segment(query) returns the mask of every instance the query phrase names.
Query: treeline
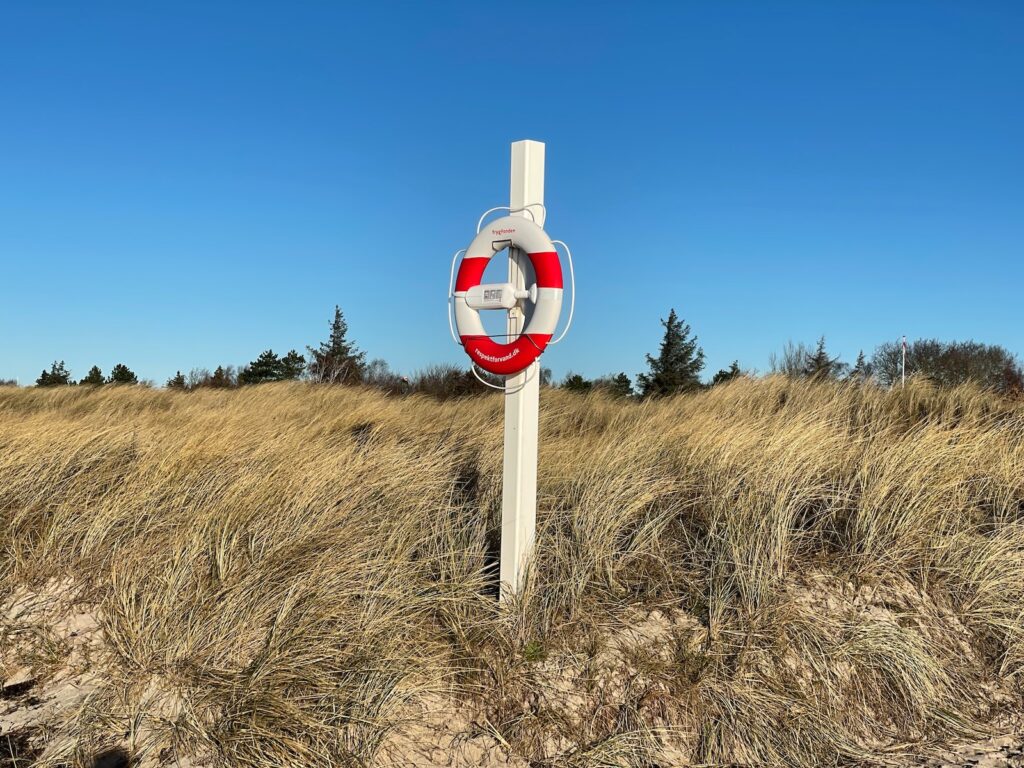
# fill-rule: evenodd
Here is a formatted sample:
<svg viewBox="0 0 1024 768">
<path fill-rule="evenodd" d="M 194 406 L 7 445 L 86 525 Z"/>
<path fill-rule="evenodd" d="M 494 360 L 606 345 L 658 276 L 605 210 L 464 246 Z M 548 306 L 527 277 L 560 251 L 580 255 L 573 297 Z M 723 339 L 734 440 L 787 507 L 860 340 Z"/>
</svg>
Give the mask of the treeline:
<svg viewBox="0 0 1024 768">
<path fill-rule="evenodd" d="M 318 383 L 367 385 L 395 394 L 423 393 L 442 398 L 466 396 L 487 391 L 471 371 L 448 365 L 433 366 L 410 378 L 393 372 L 384 360 L 366 361 L 366 354 L 348 339 L 348 327 L 340 308 L 336 307 L 327 340 L 301 354 L 293 349 L 281 357 L 269 348 L 245 367 L 219 366 L 213 371 L 195 367 L 185 374 L 180 370 L 164 384 L 167 388 L 188 391 L 205 388 L 232 388 L 269 382 L 302 379 Z M 664 331 L 658 353 L 646 355 L 647 370 L 636 375 L 635 381 L 623 371 L 592 380 L 570 371 L 561 382 L 553 383 L 550 369 L 541 368 L 541 386 L 556 386 L 579 394 L 598 390 L 617 397 L 657 397 L 707 388 L 756 373 L 742 368 L 738 360 L 704 380 L 705 354 L 688 324 L 672 309 L 667 319 L 661 321 Z M 1014 355 L 1002 347 L 974 342 L 946 342 L 921 338 L 908 344 L 906 351 L 906 375 L 926 378 L 940 386 L 954 386 L 970 381 L 1002 394 L 1020 396 L 1024 391 L 1024 371 Z M 869 359 L 862 350 L 851 364 L 828 352 L 824 336 L 813 346 L 788 342 L 780 353 L 770 356 L 770 373 L 817 380 L 842 380 L 891 386 L 903 377 L 903 348 L 901 342 L 886 342 L 877 347 Z M 43 370 L 36 383 L 40 387 L 73 385 L 92 386 L 140 384 L 137 374 L 119 362 L 106 377 L 97 365 L 76 383 L 62 361 L 55 361 L 49 370 Z M 479 371 L 479 377 L 493 386 L 501 386 L 501 379 Z"/>
<path fill-rule="evenodd" d="M 572 391 L 583 392 L 602 389 L 614 395 L 647 397 L 660 396 L 712 387 L 753 373 L 742 369 L 738 360 L 718 371 L 706 383 L 701 377 L 704 367 L 704 353 L 689 326 L 672 310 L 663 322 L 664 334 L 658 355 L 647 354 L 648 371 L 638 374 L 636 392 L 625 373 L 590 381 L 571 371 L 559 386 Z M 905 376 L 924 378 L 939 386 L 951 387 L 971 381 L 996 392 L 1010 396 L 1024 396 L 1024 371 L 1015 356 L 1003 347 L 971 341 L 959 342 L 944 342 L 932 339 L 920 339 L 906 345 Z M 861 350 L 852 365 L 830 354 L 823 335 L 813 347 L 800 343 L 787 343 L 780 354 L 772 354 L 770 361 L 770 373 L 823 381 L 873 382 L 883 386 L 892 386 L 903 379 L 903 346 L 901 342 L 886 342 L 877 347 L 870 359 Z"/>
<path fill-rule="evenodd" d="M 479 394 L 484 388 L 470 371 L 447 365 L 431 366 L 410 378 L 393 372 L 384 360 L 366 361 L 366 354 L 348 339 L 348 327 L 340 307 L 336 307 L 327 340 L 314 347 L 307 347 L 304 355 L 293 349 L 282 356 L 268 348 L 247 366 L 220 365 L 212 371 L 205 368 L 193 368 L 187 372 L 179 370 L 163 384 L 168 389 L 187 391 L 202 389 L 230 389 L 262 383 L 302 379 L 318 383 L 373 386 L 393 394 L 421 393 L 443 398 Z M 155 386 L 154 382 L 140 380 L 135 372 L 122 363 L 116 364 L 108 376 L 97 366 L 93 366 L 85 376 L 76 381 L 62 360 L 53 362 L 49 370 L 43 370 L 35 382 L 38 387 L 130 385 Z M 483 379 L 496 386 L 500 385 L 500 379 L 481 373 Z M 15 380 L 0 380 L 0 385 L 16 385 Z"/>
</svg>

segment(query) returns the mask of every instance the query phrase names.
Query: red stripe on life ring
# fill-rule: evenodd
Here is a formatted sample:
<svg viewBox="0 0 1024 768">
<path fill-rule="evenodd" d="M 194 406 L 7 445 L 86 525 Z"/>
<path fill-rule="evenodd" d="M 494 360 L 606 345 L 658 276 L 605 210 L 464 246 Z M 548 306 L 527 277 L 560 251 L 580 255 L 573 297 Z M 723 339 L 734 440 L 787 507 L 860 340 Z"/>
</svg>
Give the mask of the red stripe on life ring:
<svg viewBox="0 0 1024 768">
<path fill-rule="evenodd" d="M 538 288 L 563 288 L 562 273 L 557 251 L 530 253 L 529 257 L 536 273 Z"/>
<path fill-rule="evenodd" d="M 490 260 L 487 258 L 477 257 L 463 259 L 458 270 L 456 281 L 455 292 L 461 292 L 466 291 L 475 286 L 481 283 L 483 275 Z"/>
<path fill-rule="evenodd" d="M 507 344 L 497 342 L 487 336 L 468 335 L 460 337 L 463 345 L 473 361 L 481 368 L 491 373 L 502 375 L 513 375 L 525 369 L 538 358 L 551 338 L 551 334 L 532 334 L 521 336 Z"/>
</svg>

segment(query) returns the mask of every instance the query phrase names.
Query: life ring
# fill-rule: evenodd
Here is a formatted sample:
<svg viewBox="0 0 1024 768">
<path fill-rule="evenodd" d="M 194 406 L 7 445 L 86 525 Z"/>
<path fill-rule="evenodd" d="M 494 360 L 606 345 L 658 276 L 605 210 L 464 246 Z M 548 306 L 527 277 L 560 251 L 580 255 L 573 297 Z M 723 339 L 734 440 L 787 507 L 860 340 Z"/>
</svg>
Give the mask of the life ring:
<svg viewBox="0 0 1024 768">
<path fill-rule="evenodd" d="M 507 216 L 490 222 L 477 235 L 467 249 L 459 268 L 454 291 L 455 319 L 461 343 L 473 361 L 482 369 L 497 375 L 513 375 L 524 370 L 541 355 L 553 335 L 560 315 L 563 293 L 563 278 L 558 254 L 551 240 L 542 228 L 525 218 Z M 526 326 L 517 338 L 506 343 L 500 343 L 490 338 L 485 331 L 479 314 L 479 307 L 509 308 L 524 295 L 513 295 L 512 286 L 507 284 L 486 287 L 492 290 L 479 291 L 485 269 L 493 255 L 508 247 L 518 248 L 529 256 L 536 278 L 536 286 L 521 292 L 534 300 L 535 306 Z M 485 302 L 479 301 L 481 294 L 491 294 Z M 477 305 L 471 307 L 468 297 Z"/>
</svg>

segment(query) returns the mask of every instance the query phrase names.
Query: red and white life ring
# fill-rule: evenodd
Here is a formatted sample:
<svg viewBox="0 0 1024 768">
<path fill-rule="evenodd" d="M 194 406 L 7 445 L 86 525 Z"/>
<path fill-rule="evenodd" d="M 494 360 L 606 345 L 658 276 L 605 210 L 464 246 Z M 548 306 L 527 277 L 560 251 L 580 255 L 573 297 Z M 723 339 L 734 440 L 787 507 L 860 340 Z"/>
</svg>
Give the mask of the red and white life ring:
<svg viewBox="0 0 1024 768">
<path fill-rule="evenodd" d="M 498 375 L 513 375 L 524 370 L 541 355 L 553 335 L 560 315 L 563 293 L 562 272 L 558 254 L 551 240 L 542 228 L 525 218 L 508 216 L 487 223 L 470 244 L 460 265 L 454 291 L 455 319 L 461 342 L 472 359 L 480 368 Z M 526 326 L 516 339 L 504 344 L 491 339 L 484 330 L 478 310 L 467 304 L 467 292 L 480 285 L 485 270 L 492 256 L 507 247 L 516 247 L 528 255 L 536 277 L 536 291 L 530 290 L 531 298 L 535 298 L 535 306 Z"/>
</svg>

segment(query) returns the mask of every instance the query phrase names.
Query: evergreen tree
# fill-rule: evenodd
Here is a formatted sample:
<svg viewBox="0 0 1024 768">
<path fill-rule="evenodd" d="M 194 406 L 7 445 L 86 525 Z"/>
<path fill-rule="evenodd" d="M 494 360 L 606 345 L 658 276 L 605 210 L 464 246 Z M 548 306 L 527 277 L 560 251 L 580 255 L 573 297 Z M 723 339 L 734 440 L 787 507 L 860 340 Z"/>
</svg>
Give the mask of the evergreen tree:
<svg viewBox="0 0 1024 768">
<path fill-rule="evenodd" d="M 570 391 L 578 393 L 585 393 L 590 391 L 593 387 L 593 382 L 587 380 L 579 374 L 568 372 L 561 385 L 561 388 Z"/>
<path fill-rule="evenodd" d="M 858 382 L 867 380 L 872 374 L 872 365 L 866 359 L 863 350 L 860 350 L 853 367 L 848 374 L 848 378 L 852 381 Z"/>
<path fill-rule="evenodd" d="M 283 358 L 279 358 L 276 353 L 268 349 L 262 353 L 258 358 L 240 371 L 238 375 L 238 383 L 242 385 L 284 380 L 290 380 L 300 378 L 305 368 L 305 358 L 294 350 L 290 350 Z"/>
<path fill-rule="evenodd" d="M 304 372 L 306 367 L 306 358 L 293 349 L 288 352 L 281 360 L 282 372 L 282 379 L 291 380 L 300 378 Z"/>
<path fill-rule="evenodd" d="M 832 359 L 827 353 L 824 336 L 821 336 L 818 342 L 815 352 L 805 354 L 802 376 L 816 380 L 829 380 L 837 378 L 846 367 L 838 357 Z"/>
<path fill-rule="evenodd" d="M 691 328 L 680 319 L 673 308 L 667 320 L 662 321 L 665 331 L 658 357 L 646 355 L 649 371 L 638 375 L 637 380 L 643 397 L 668 395 L 700 388 L 699 372 L 704 368 L 704 352 L 700 347 L 696 336 L 691 337 Z"/>
<path fill-rule="evenodd" d="M 117 384 L 137 384 L 138 380 L 136 374 L 129 369 L 126 365 L 119 363 L 114 366 L 108 379 L 108 383 Z"/>
<path fill-rule="evenodd" d="M 187 382 L 185 377 L 179 369 L 174 376 L 168 379 L 165 386 L 169 389 L 174 389 L 183 390 L 187 389 Z"/>
<path fill-rule="evenodd" d="M 203 382 L 202 386 L 214 388 L 231 388 L 237 386 L 238 382 L 232 366 L 218 366 L 212 375 Z"/>
<path fill-rule="evenodd" d="M 90 385 L 97 386 L 105 384 L 105 379 L 100 368 L 94 365 L 89 371 L 86 376 L 79 381 L 79 385 Z"/>
<path fill-rule="evenodd" d="M 600 378 L 594 381 L 593 385 L 595 389 L 600 389 L 615 397 L 629 397 L 633 395 L 633 387 L 629 377 L 623 372 Z"/>
<path fill-rule="evenodd" d="M 715 374 L 712 380 L 712 386 L 728 382 L 738 378 L 743 375 L 738 363 L 738 360 L 734 360 L 727 369 L 721 369 Z"/>
<path fill-rule="evenodd" d="M 264 382 L 281 380 L 284 376 L 282 362 L 276 353 L 269 349 L 260 354 L 257 359 L 241 370 L 238 376 L 238 383 L 242 385 L 263 383 Z"/>
<path fill-rule="evenodd" d="M 610 390 L 615 394 L 622 397 L 631 397 L 634 393 L 633 387 L 629 376 L 623 372 L 620 372 L 612 378 Z"/>
<path fill-rule="evenodd" d="M 336 306 L 328 341 L 321 343 L 318 349 L 308 348 L 311 358 L 308 367 L 309 374 L 314 381 L 334 383 L 355 383 L 361 380 L 365 363 L 365 353 L 360 351 L 346 338 L 348 329 L 340 308 Z"/>
<path fill-rule="evenodd" d="M 43 370 L 40 376 L 36 381 L 36 385 L 41 387 L 56 386 L 63 386 L 71 384 L 71 374 L 65 367 L 64 360 L 58 361 L 54 361 L 49 372 Z"/>
</svg>

